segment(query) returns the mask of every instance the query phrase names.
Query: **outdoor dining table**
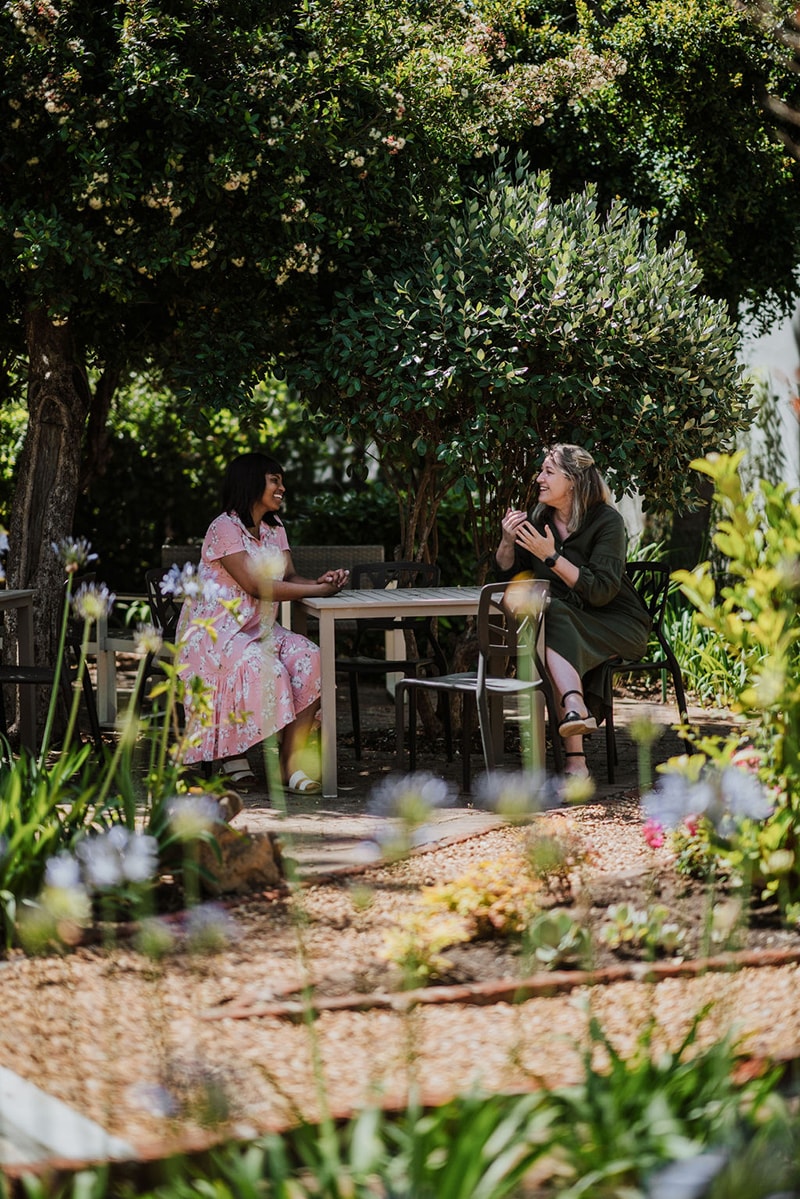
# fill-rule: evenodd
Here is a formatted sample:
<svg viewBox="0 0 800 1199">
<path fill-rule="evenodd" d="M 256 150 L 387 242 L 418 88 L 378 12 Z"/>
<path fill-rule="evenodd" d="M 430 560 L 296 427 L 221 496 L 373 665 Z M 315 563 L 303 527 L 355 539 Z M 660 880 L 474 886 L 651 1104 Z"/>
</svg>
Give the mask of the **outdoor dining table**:
<svg viewBox="0 0 800 1199">
<path fill-rule="evenodd" d="M 437 616 L 469 616 L 477 613 L 481 589 L 478 585 L 465 587 L 443 587 L 368 589 L 343 590 L 335 596 L 306 598 L 294 602 L 300 613 L 317 616 L 319 623 L 319 640 L 321 655 L 321 741 L 322 793 L 324 798 L 336 798 L 338 793 L 335 665 L 336 661 L 335 626 L 337 621 L 347 620 Z"/>
<path fill-rule="evenodd" d="M 32 589 L 9 589 L 0 591 L 0 609 L 14 609 L 18 612 L 17 627 L 17 663 L 22 664 L 34 664 L 34 652 L 33 600 L 36 592 Z M 34 748 L 36 744 L 36 700 L 34 687 L 25 686 L 20 688 L 20 740 L 26 746 Z"/>
</svg>

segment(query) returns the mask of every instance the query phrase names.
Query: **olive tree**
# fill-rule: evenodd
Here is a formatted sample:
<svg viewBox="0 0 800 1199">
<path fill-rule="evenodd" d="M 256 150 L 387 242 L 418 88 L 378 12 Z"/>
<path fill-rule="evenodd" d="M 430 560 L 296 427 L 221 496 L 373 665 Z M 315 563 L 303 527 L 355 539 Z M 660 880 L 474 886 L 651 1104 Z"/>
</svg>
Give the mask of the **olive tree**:
<svg viewBox="0 0 800 1199">
<path fill-rule="evenodd" d="M 502 163 L 459 204 L 443 208 L 432 221 L 425 244 L 395 247 L 340 295 L 327 325 L 328 341 L 320 355 L 288 360 L 289 372 L 311 393 L 324 428 L 374 448 L 402 503 L 405 557 L 435 556 L 435 513 L 446 491 L 465 485 L 472 501 L 472 554 L 485 565 L 506 504 L 525 501 L 544 445 L 560 439 L 589 447 L 619 495 L 637 489 L 650 507 L 681 507 L 692 499 L 691 460 L 725 444 L 748 422 L 748 387 L 737 359 L 738 336 L 724 305 L 701 294 L 701 274 L 681 235 L 662 249 L 652 226 L 620 200 L 602 212 L 592 187 L 561 202 L 553 202 L 547 174 L 532 175 L 523 159 L 512 167 Z"/>
</svg>

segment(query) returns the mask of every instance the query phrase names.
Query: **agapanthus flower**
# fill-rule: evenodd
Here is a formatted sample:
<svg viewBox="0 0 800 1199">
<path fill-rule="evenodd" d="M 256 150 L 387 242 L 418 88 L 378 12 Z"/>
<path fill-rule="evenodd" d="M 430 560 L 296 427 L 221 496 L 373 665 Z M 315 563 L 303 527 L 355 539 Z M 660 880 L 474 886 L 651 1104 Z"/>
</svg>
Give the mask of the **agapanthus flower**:
<svg viewBox="0 0 800 1199">
<path fill-rule="evenodd" d="M 286 568 L 286 561 L 284 552 L 272 546 L 262 546 L 255 554 L 251 555 L 251 563 L 260 583 L 267 589 L 272 582 L 283 579 Z"/>
<path fill-rule="evenodd" d="M 238 930 L 232 917 L 218 904 L 208 903 L 190 909 L 186 922 L 186 934 L 187 946 L 191 951 L 199 953 L 215 953 L 220 952 L 234 942 L 238 936 Z"/>
<path fill-rule="evenodd" d="M 82 884 L 80 865 L 76 857 L 65 850 L 47 861 L 45 872 L 45 885 L 49 887 L 67 890 L 80 888 Z"/>
<path fill-rule="evenodd" d="M 138 624 L 134 636 L 134 643 L 136 650 L 140 653 L 157 655 L 161 650 L 163 646 L 163 638 L 161 632 L 151 624 Z"/>
<path fill-rule="evenodd" d="M 201 578 L 197 567 L 192 563 L 186 563 L 182 568 L 174 564 L 161 581 L 160 588 L 163 595 L 185 600 L 201 598 L 206 601 L 212 601 L 218 598 L 222 590 L 219 584 L 213 580 Z"/>
<path fill-rule="evenodd" d="M 81 586 L 73 598 L 73 610 L 78 617 L 86 621 L 96 622 L 108 615 L 112 608 L 116 598 L 115 594 L 111 592 L 105 584 L 98 584 L 88 583 Z"/>
<path fill-rule="evenodd" d="M 374 788 L 368 806 L 369 813 L 387 818 L 397 819 L 412 827 L 417 827 L 427 822 L 433 810 L 451 805 L 453 801 L 453 790 L 448 782 L 426 772 L 417 772 L 401 776 L 391 776 Z"/>
<path fill-rule="evenodd" d="M 562 789 L 560 782 L 543 771 L 520 771 L 512 773 L 495 772 L 484 774 L 476 783 L 475 798 L 477 803 L 510 821 L 524 820 L 547 807 L 561 805 Z"/>
<path fill-rule="evenodd" d="M 212 796 L 204 793 L 182 796 L 177 796 L 170 800 L 167 806 L 170 823 L 175 834 L 181 842 L 194 840 L 211 831 L 221 820 L 219 805 Z"/>
<path fill-rule="evenodd" d="M 734 766 L 727 766 L 721 770 L 716 767 L 706 769 L 695 783 L 678 773 L 666 774 L 657 788 L 643 797 L 642 804 L 647 819 L 656 821 L 665 828 L 675 828 L 691 816 L 703 816 L 719 831 L 730 833 L 735 822 L 742 819 L 764 820 L 772 813 L 773 806 L 758 778 L 753 773 Z"/>
<path fill-rule="evenodd" d="M 51 542 L 52 549 L 61 562 L 67 574 L 73 574 L 89 563 L 97 560 L 97 555 L 91 552 L 91 544 L 84 538 L 71 539 L 65 538 L 57 542 Z"/>
<path fill-rule="evenodd" d="M 176 1116 L 180 1110 L 180 1104 L 174 1095 L 165 1087 L 156 1083 L 147 1083 L 139 1081 L 127 1088 L 128 1099 L 133 1106 L 152 1115 L 162 1119 Z"/>
<path fill-rule="evenodd" d="M 123 825 L 117 824 L 104 833 L 84 839 L 77 844 L 75 852 L 81 863 L 83 875 L 89 886 L 96 890 L 105 890 L 122 885 L 127 882 L 140 883 L 152 878 L 156 872 L 158 859 L 158 848 L 156 839 L 148 835 L 136 832 L 132 833 Z"/>
</svg>

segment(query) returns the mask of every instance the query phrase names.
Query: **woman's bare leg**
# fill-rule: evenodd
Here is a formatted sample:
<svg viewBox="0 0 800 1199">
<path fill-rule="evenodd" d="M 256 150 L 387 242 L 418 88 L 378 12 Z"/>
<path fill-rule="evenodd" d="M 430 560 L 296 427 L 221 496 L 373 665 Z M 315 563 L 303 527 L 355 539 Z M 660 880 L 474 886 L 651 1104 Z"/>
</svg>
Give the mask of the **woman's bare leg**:
<svg viewBox="0 0 800 1199">
<path fill-rule="evenodd" d="M 582 680 L 575 667 L 560 655 L 549 648 L 545 651 L 547 668 L 554 689 L 556 702 L 558 706 L 559 721 L 563 720 L 567 710 L 576 711 L 580 717 L 588 715 L 588 709 L 584 700 Z M 587 773 L 583 748 L 583 736 L 572 736 L 563 739 L 565 754 L 565 772 L 583 774 Z"/>
<path fill-rule="evenodd" d="M 281 769 L 285 784 L 297 770 L 304 770 L 311 778 L 318 779 L 320 775 L 320 766 L 318 761 L 310 762 L 307 744 L 321 701 L 317 700 L 297 715 L 294 721 L 284 727 L 281 737 L 280 752 Z"/>
</svg>

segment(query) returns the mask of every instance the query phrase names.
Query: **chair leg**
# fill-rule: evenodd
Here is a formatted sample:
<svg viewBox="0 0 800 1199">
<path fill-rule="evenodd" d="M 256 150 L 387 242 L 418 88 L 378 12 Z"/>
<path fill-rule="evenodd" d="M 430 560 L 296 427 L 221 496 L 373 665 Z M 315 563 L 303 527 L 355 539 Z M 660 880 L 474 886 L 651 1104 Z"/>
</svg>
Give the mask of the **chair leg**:
<svg viewBox="0 0 800 1199">
<path fill-rule="evenodd" d="M 485 693 L 477 697 L 477 711 L 484 761 L 487 773 L 491 773 L 496 769 L 496 765 L 490 718 L 488 698 Z"/>
<path fill-rule="evenodd" d="M 405 717 L 404 700 L 406 689 L 399 681 L 395 693 L 395 721 L 396 743 L 396 764 L 399 771 L 403 771 L 405 754 L 404 737 L 404 729 Z"/>
<path fill-rule="evenodd" d="M 408 693 L 409 697 L 408 709 L 409 745 L 409 768 L 410 772 L 416 771 L 417 757 L 416 753 L 417 715 L 416 688 L 410 688 Z"/>
<path fill-rule="evenodd" d="M 607 776 L 609 784 L 615 782 L 615 767 L 617 759 L 615 730 L 614 726 L 613 703 L 606 703 L 605 708 L 605 726 L 607 769 Z"/>
<path fill-rule="evenodd" d="M 471 748 L 472 704 L 468 694 L 463 694 L 462 707 L 462 790 L 469 795 L 471 788 Z"/>
<path fill-rule="evenodd" d="M 362 753 L 359 698 L 358 687 L 358 678 L 357 671 L 354 670 L 349 672 L 349 685 L 352 723 L 353 727 L 354 745 L 354 755 L 357 760 L 361 760 Z"/>
<path fill-rule="evenodd" d="M 88 672 L 84 669 L 82 680 L 84 699 L 92 738 L 96 749 L 99 754 L 103 751 L 102 735 L 97 712 L 94 691 Z"/>
<path fill-rule="evenodd" d="M 444 731 L 446 756 L 449 763 L 453 760 L 452 714 L 451 709 L 450 698 L 448 694 L 443 693 L 441 697 L 443 701 L 442 716 L 442 720 Z"/>
</svg>

